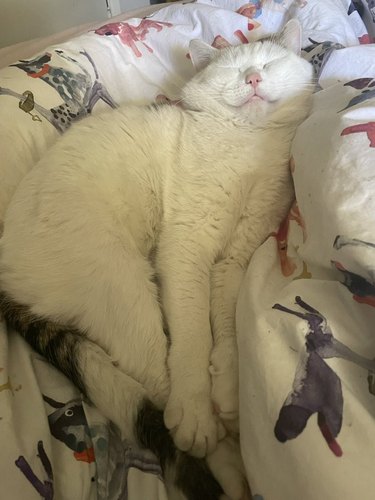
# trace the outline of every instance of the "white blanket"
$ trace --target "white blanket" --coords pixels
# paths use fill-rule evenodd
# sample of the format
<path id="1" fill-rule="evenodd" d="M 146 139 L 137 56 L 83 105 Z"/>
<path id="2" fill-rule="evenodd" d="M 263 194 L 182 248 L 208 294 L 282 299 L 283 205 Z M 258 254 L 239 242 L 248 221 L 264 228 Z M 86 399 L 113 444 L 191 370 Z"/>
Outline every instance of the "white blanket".
<path id="1" fill-rule="evenodd" d="M 296 191 L 296 202 L 279 230 L 264 243 L 252 260 L 239 299 L 237 321 L 239 333 L 242 449 L 251 486 L 267 500 L 334 500 L 373 500 L 375 488 L 374 464 L 375 414 L 374 378 L 375 368 L 375 117 L 375 45 L 359 45 L 348 48 L 334 49 L 321 70 L 319 82 L 322 89 L 315 96 L 312 114 L 298 130 L 293 146 L 291 165 Z M 331 40 L 347 46 L 346 38 L 333 30 L 319 33 L 320 22 L 309 37 L 319 41 Z M 330 20 L 326 2 L 315 2 L 315 23 L 319 8 L 328 25 Z M 332 18 L 332 22 L 337 28 L 341 25 Z"/>
<path id="2" fill-rule="evenodd" d="M 370 36 L 353 3 L 348 0 L 253 0 L 247 4 L 240 0 L 203 0 L 187 5 L 171 5 L 147 18 L 113 23 L 45 50 L 0 71 L 0 152 L 0 222 L 17 183 L 65 129 L 79 117 L 122 103 L 174 100 L 182 83 L 194 72 L 186 49 L 191 38 L 202 38 L 217 47 L 241 43 L 278 30 L 289 18 L 297 16 L 303 24 L 305 56 L 312 60 L 322 89 L 316 94 L 313 115 L 300 127 L 293 148 L 293 168 L 297 201 L 287 221 L 269 237 L 255 255 L 243 284 L 238 310 L 241 381 L 241 442 L 248 476 L 257 500 L 288 500 L 373 498 L 372 449 L 374 401 L 366 380 L 375 351 L 371 334 L 374 323 L 374 184 L 375 126 L 374 105 L 374 46 L 362 45 Z M 3 324 L 0 329 L 0 424 L 2 488 L 10 498 L 76 499 L 95 498 L 166 499 L 154 457 L 119 443 L 115 432 L 93 408 L 83 403 L 74 387 L 13 333 L 7 333 Z M 305 315 L 309 306 L 318 310 L 305 317 L 271 308 L 276 304 Z M 291 440 L 296 424 L 312 413 L 304 430 Z M 297 295 L 307 304 L 304 309 L 294 303 Z M 366 21 L 372 23 L 369 10 Z"/>

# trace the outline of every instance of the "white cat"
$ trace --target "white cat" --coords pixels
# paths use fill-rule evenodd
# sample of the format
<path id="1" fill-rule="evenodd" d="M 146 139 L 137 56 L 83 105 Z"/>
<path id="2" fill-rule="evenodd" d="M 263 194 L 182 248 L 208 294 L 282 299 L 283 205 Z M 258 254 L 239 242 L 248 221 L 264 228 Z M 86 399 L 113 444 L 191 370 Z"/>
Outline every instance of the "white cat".
<path id="1" fill-rule="evenodd" d="M 177 447 L 200 458 L 210 453 L 209 464 L 228 495 L 239 498 L 242 488 L 224 479 L 216 458 L 226 445 L 216 446 L 226 433 L 221 421 L 235 423 L 238 415 L 237 359 L 235 329 L 235 305 L 241 278 L 255 249 L 277 228 L 292 201 L 292 186 L 288 165 L 291 141 L 297 126 L 309 112 L 312 89 L 312 67 L 300 57 L 300 28 L 297 21 L 290 21 L 279 36 L 250 44 L 217 50 L 200 41 L 191 41 L 191 59 L 199 71 L 182 89 L 181 107 L 167 106 L 142 108 L 128 106 L 83 120 L 63 136 L 21 183 L 7 211 L 0 251 L 1 306 L 9 323 L 16 327 L 36 349 L 69 376 L 100 410 L 119 427 L 125 437 L 141 440 L 138 426 L 143 426 L 150 401 L 159 409 L 165 408 L 164 419 Z M 207 495 L 194 497 L 193 492 L 189 498 L 217 498 Z M 170 344 L 163 330 L 166 325 L 170 336 Z M 143 441 L 158 454 L 157 446 Z"/>

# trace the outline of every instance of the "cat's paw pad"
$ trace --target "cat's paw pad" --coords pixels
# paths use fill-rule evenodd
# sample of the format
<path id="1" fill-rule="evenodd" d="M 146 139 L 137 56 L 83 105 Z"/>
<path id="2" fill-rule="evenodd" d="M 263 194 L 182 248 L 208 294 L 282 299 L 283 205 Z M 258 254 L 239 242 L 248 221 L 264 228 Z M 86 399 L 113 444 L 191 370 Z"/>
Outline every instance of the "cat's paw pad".
<path id="1" fill-rule="evenodd" d="M 218 441 L 224 437 L 226 431 L 221 423 L 214 414 L 208 396 L 205 398 L 200 397 L 183 399 L 178 397 L 173 397 L 171 394 L 164 413 L 164 419 L 166 427 L 171 430 L 176 446 L 183 451 L 185 451 L 197 457 L 203 457 L 214 450 Z"/>
<path id="2" fill-rule="evenodd" d="M 238 394 L 238 369 L 237 350 L 233 339 L 230 339 L 215 346 L 212 352 L 210 362 L 211 362 L 209 370 L 211 375 L 212 385 L 212 390 L 211 395 L 216 410 L 220 417 L 224 421 L 234 421 L 238 420 L 239 403 Z"/>
<path id="3" fill-rule="evenodd" d="M 238 442 L 229 436 L 219 442 L 217 447 L 212 454 L 207 456 L 207 462 L 213 474 L 221 486 L 227 498 L 234 500 L 251 500 L 251 495 L 247 482 Z"/>

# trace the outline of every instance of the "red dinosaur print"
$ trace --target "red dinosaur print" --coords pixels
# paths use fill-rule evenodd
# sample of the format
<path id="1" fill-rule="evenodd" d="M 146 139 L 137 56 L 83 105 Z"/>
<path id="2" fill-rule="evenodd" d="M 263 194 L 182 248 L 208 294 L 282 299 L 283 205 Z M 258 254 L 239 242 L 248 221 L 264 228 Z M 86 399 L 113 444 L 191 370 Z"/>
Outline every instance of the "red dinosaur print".
<path id="1" fill-rule="evenodd" d="M 217 49 L 221 49 L 232 46 L 232 44 L 221 35 L 216 35 L 211 45 L 212 47 Z M 241 30 L 236 30 L 233 34 L 239 39 L 242 44 L 246 44 L 250 42 L 248 40 Z M 186 58 L 190 59 L 190 54 L 186 54 Z"/>
<path id="2" fill-rule="evenodd" d="M 251 19 L 258 17 L 262 12 L 262 0 L 254 0 L 253 2 L 242 5 L 236 12 L 242 15 Z"/>
<path id="3" fill-rule="evenodd" d="M 153 52 L 152 48 L 147 45 L 144 41 L 151 28 L 152 28 L 159 32 L 165 27 L 171 27 L 173 24 L 166 22 L 155 21 L 148 19 L 142 19 L 138 26 L 133 26 L 128 23 L 119 22 L 117 23 L 109 23 L 96 30 L 95 33 L 102 36 L 107 36 L 118 35 L 122 43 L 130 48 L 136 57 L 140 57 L 143 55 L 136 46 L 136 42 L 141 42 L 151 54 Z"/>
<path id="4" fill-rule="evenodd" d="M 367 33 L 358 38 L 360 44 L 370 44 L 375 42 L 375 38 L 373 38 L 368 34 Z"/>
<path id="5" fill-rule="evenodd" d="M 292 258 L 288 257 L 288 237 L 290 221 L 296 221 L 299 226 L 301 227 L 304 241 L 306 240 L 306 233 L 305 224 L 297 204 L 296 200 L 295 200 L 286 218 L 281 223 L 277 232 L 270 235 L 276 238 L 281 270 L 283 275 L 287 277 L 293 274 L 297 267 Z M 312 276 L 307 270 L 305 263 L 303 263 L 304 265 L 302 273 L 298 278 L 308 278 Z"/>
<path id="6" fill-rule="evenodd" d="M 304 220 L 301 214 L 296 200 L 295 200 L 290 210 L 289 215 L 289 220 L 293 220 L 297 222 L 297 224 L 301 227 L 303 236 L 303 242 L 305 242 L 307 237 L 306 232 L 306 228 Z"/>
<path id="7" fill-rule="evenodd" d="M 225 39 L 225 38 L 220 35 L 217 35 L 214 39 L 213 43 L 210 45 L 213 47 L 219 49 L 225 48 L 233 45 Z M 239 40 L 242 44 L 246 44 L 250 42 L 249 41 L 241 30 L 235 30 L 234 34 Z"/>
<path id="8" fill-rule="evenodd" d="M 239 39 L 242 44 L 246 44 L 249 43 L 248 40 L 244 34 L 241 30 L 236 30 L 234 33 L 235 36 Z"/>
<path id="9" fill-rule="evenodd" d="M 95 448 L 91 447 L 87 449 L 80 452 L 75 452 L 73 453 L 76 460 L 84 462 L 89 463 L 95 462 L 95 456 L 94 449 Z"/>
<path id="10" fill-rule="evenodd" d="M 239 14 L 244 16 L 248 18 L 248 30 L 251 31 L 255 29 L 261 25 L 253 19 L 257 17 L 262 13 L 262 1 L 257 1 L 257 0 L 252 3 L 247 3 L 241 6 L 236 12 Z"/>
<path id="11" fill-rule="evenodd" d="M 369 147 L 375 147 L 375 122 L 370 122 L 366 123 L 350 126 L 346 128 L 342 131 L 341 136 L 349 135 L 349 134 L 362 132 L 366 132 L 370 143 Z"/>
<path id="12" fill-rule="evenodd" d="M 217 35 L 214 39 L 213 43 L 210 45 L 213 47 L 219 49 L 225 48 L 231 46 L 231 45 L 225 38 L 220 35 Z"/>
<path id="13" fill-rule="evenodd" d="M 291 276 L 296 269 L 296 265 L 291 258 L 287 255 L 288 247 L 288 242 L 289 220 L 289 214 L 281 223 L 277 232 L 270 235 L 276 238 L 277 245 L 277 249 L 280 261 L 280 265 L 282 273 L 285 277 Z"/>

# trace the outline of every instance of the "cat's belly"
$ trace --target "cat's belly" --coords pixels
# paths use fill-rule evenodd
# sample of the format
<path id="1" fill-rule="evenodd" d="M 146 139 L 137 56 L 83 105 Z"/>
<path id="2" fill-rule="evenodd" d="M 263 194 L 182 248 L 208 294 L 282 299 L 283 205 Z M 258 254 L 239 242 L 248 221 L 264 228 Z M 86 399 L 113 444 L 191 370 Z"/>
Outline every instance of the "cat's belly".
<path id="1" fill-rule="evenodd" d="M 105 175 L 97 176 L 82 173 L 71 175 L 71 171 L 62 169 L 57 173 L 39 166 L 23 180 L 16 192 L 6 214 L 3 236 L 0 240 L 0 259 L 1 287 L 21 303 L 38 305 L 40 313 L 47 315 L 61 309 L 62 320 L 71 322 L 70 311 L 74 310 L 76 305 L 85 301 L 85 292 L 80 292 L 81 297 L 77 297 L 77 291 L 95 286 L 91 277 L 101 269 L 112 267 L 115 274 L 119 260 L 128 261 L 130 267 L 133 258 L 146 261 L 155 243 L 160 225 L 160 206 L 155 193 L 150 192 L 151 188 L 134 183 L 122 187 L 119 178 L 109 172 Z M 56 307 L 57 303 L 64 303 L 64 307 Z"/>

